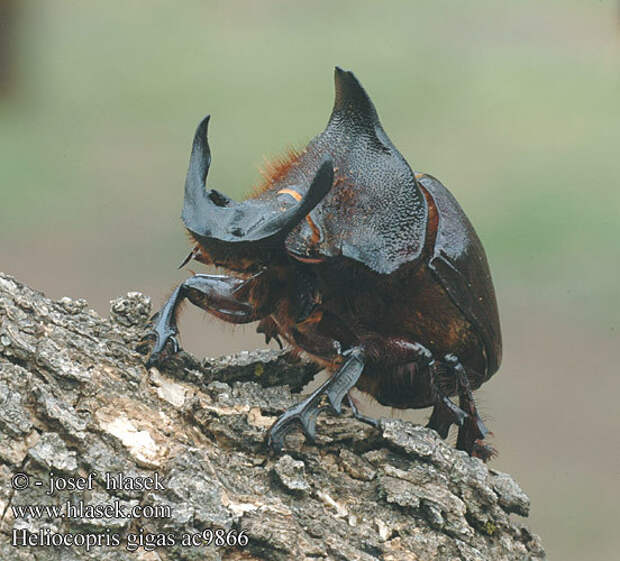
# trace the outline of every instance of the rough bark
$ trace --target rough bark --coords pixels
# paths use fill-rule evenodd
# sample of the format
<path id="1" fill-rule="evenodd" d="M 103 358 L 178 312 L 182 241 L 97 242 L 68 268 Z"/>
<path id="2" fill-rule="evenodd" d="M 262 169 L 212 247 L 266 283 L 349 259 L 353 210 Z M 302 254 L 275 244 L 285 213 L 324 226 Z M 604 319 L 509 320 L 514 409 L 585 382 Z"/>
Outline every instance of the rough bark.
<path id="1" fill-rule="evenodd" d="M 378 430 L 347 417 L 319 416 L 316 443 L 306 442 L 300 433 L 289 435 L 284 455 L 269 454 L 264 442 L 267 429 L 279 414 L 298 400 L 298 392 L 317 370 L 305 362 L 290 363 L 285 352 L 257 351 L 226 358 L 200 362 L 184 352 L 161 368 L 146 370 L 144 362 L 147 346 L 142 342 L 151 310 L 149 298 L 136 292 L 111 302 L 110 319 L 102 319 L 81 300 L 52 301 L 5 275 L 0 277 L 0 559 L 70 561 L 88 559 L 114 560 L 295 559 L 380 560 L 453 559 L 544 559 L 540 540 L 509 515 L 528 515 L 529 499 L 509 475 L 495 471 L 444 443 L 433 431 L 396 419 L 382 419 Z M 22 505 L 65 505 L 68 500 L 73 505 L 119 505 L 119 517 L 69 516 L 26 516 L 13 508 Z M 231 541 L 247 535 L 246 546 L 182 545 L 182 541 L 207 529 L 219 530 Z M 158 478 L 159 488 L 147 490 L 106 489 L 105 474 L 123 474 L 137 486 L 138 477 Z M 13 546 L 12 540 L 48 540 L 54 535 L 75 541 L 101 539 L 101 546 Z M 127 514 L 134 507 L 170 507 L 165 517 L 132 517 Z M 88 486 L 91 473 L 94 489 L 66 490 L 48 495 L 50 480 Z M 167 545 L 126 550 L 141 535 L 143 540 L 168 541 Z M 20 490 L 26 480 L 19 473 L 29 475 L 28 487 Z"/>

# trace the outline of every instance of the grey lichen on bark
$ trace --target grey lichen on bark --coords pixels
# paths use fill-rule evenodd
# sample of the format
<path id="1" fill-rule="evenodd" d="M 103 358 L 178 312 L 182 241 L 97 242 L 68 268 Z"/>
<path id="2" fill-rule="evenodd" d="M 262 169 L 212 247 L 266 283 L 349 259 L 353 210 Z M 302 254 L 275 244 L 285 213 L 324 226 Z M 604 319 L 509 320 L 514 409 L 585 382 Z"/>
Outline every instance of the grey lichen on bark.
<path id="1" fill-rule="evenodd" d="M 135 291 L 111 302 L 110 319 L 102 319 L 81 300 L 52 300 L 0 273 L 0 559 L 33 560 L 68 560 L 329 559 L 348 560 L 481 559 L 544 559 L 540 540 L 510 514 L 528 516 L 529 499 L 509 475 L 500 473 L 444 443 L 434 431 L 396 419 L 381 419 L 378 430 L 347 416 L 319 416 L 316 443 L 307 442 L 300 433 L 289 435 L 285 452 L 277 457 L 265 445 L 265 433 L 281 412 L 298 401 L 298 393 L 318 370 L 311 363 L 295 360 L 285 351 L 262 350 L 219 359 L 199 361 L 185 352 L 173 358 L 160 370 L 143 366 L 148 347 L 144 342 L 151 310 L 149 298 Z M 116 505 L 118 516 L 26 514 L 15 506 L 76 505 Z M 247 536 L 247 544 L 241 546 L 181 545 L 184 539 L 207 529 L 221 530 L 226 537 Z M 62 547 L 44 545 L 22 546 L 25 536 L 44 541 L 52 536 L 99 536 L 102 545 Z M 159 484 L 152 489 L 110 488 L 105 473 L 131 481 L 152 481 L 156 473 Z M 49 480 L 86 482 L 91 473 L 93 489 L 49 491 Z M 128 551 L 127 542 L 141 537 L 163 545 Z M 145 516 L 144 507 L 158 509 L 161 516 Z M 15 474 L 25 474 L 30 484 L 24 486 Z M 136 507 L 141 508 L 144 517 L 135 517 Z"/>

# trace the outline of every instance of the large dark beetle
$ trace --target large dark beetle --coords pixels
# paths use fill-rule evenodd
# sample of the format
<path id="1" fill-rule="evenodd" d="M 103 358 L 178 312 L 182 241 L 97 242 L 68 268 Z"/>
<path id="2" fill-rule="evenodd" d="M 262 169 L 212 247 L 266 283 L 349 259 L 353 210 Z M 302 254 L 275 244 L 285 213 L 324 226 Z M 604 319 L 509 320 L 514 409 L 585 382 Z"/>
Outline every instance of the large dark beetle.
<path id="1" fill-rule="evenodd" d="M 445 438 L 452 423 L 459 424 L 457 447 L 486 460 L 493 450 L 481 442 L 488 432 L 477 413 L 472 392 L 497 371 L 501 360 L 501 337 L 495 294 L 485 254 L 476 232 L 455 199 L 440 182 L 428 174 L 414 173 L 383 130 L 372 102 L 353 73 L 335 68 L 335 104 L 326 129 L 302 151 L 273 166 L 263 186 L 241 203 L 217 191 L 204 189 L 211 158 L 207 137 L 208 116 L 200 123 L 195 135 L 185 187 L 183 222 L 196 244 L 188 258 L 226 268 L 239 276 L 195 275 L 179 285 L 157 316 L 154 329 L 157 339 L 148 364 L 157 364 L 169 340 L 177 351 L 175 309 L 184 298 L 226 321 L 240 324 L 260 320 L 258 330 L 268 338 L 284 339 L 333 371 L 332 376 L 304 401 L 284 413 L 269 431 L 270 445 L 281 449 L 285 433 L 299 420 L 306 435 L 312 438 L 323 395 L 338 414 L 345 396 L 358 419 L 375 422 L 360 414 L 347 392 L 354 387 L 375 397 L 382 404 L 399 408 L 434 407 L 428 424 Z M 448 398 L 459 395 L 459 407 Z"/>

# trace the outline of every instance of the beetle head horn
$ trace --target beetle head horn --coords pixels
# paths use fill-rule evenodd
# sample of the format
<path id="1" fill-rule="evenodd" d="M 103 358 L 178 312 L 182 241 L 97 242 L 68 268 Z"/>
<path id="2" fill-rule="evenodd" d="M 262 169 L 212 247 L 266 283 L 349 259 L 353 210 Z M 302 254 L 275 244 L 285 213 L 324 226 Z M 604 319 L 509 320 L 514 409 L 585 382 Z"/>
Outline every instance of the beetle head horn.
<path id="1" fill-rule="evenodd" d="M 185 194 L 182 218 L 186 227 L 198 241 L 207 246 L 232 249 L 265 246 L 273 246 L 283 241 L 286 236 L 323 198 L 331 188 L 333 181 L 333 166 L 330 158 L 323 158 L 311 184 L 300 201 L 283 209 L 278 199 L 269 200 L 249 199 L 238 203 L 214 189 L 206 191 L 205 184 L 211 161 L 211 155 L 207 139 L 209 115 L 199 124 L 195 134 L 185 185 Z"/>

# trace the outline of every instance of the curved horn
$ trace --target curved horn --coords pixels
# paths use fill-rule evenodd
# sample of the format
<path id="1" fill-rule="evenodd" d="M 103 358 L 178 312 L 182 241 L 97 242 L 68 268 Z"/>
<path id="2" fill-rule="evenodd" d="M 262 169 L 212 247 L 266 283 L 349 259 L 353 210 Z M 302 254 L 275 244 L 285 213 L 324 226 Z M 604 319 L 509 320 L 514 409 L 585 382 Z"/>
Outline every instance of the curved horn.
<path id="1" fill-rule="evenodd" d="M 209 203 L 208 214 L 202 217 L 203 223 L 207 224 L 203 232 L 197 232 L 203 241 L 239 247 L 249 244 L 267 246 L 273 246 L 284 239 L 324 197 L 332 187 L 334 174 L 331 159 L 324 158 L 310 186 L 301 200 L 286 210 L 282 210 L 277 200 L 266 200 L 250 199 L 240 202 L 233 201 L 214 191 L 210 191 L 206 196 Z"/>
<path id="2" fill-rule="evenodd" d="M 211 154 L 207 138 L 207 134 L 210 115 L 207 115 L 199 124 L 194 136 L 188 171 L 186 177 L 184 203 L 182 214 L 183 222 L 189 230 L 198 234 L 204 234 L 204 218 L 213 202 L 208 197 L 205 188 L 205 184 L 211 161 Z"/>
<path id="3" fill-rule="evenodd" d="M 206 116 L 198 126 L 194 137 L 185 186 L 185 194 L 182 218 L 188 230 L 201 239 L 232 244 L 264 242 L 268 244 L 284 238 L 323 198 L 331 188 L 333 181 L 333 166 L 329 158 L 324 158 L 310 186 L 301 201 L 284 211 L 274 202 L 251 199 L 241 202 L 236 202 L 216 190 L 206 191 L 205 184 L 211 161 L 211 155 L 207 138 L 209 116 Z"/>

